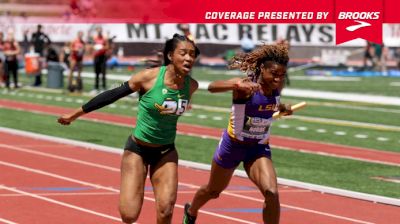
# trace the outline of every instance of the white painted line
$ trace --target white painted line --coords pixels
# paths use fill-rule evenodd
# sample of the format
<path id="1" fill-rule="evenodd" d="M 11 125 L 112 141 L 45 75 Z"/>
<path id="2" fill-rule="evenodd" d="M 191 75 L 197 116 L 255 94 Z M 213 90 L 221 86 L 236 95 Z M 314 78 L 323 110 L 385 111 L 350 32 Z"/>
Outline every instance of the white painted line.
<path id="1" fill-rule="evenodd" d="M 42 156 L 53 158 L 80 164 L 84 165 L 93 166 L 98 168 L 110 170 L 115 172 L 119 172 L 119 170 L 115 168 L 107 166 L 102 166 L 104 165 L 95 166 L 98 164 L 94 164 L 84 161 L 75 159 L 67 158 L 69 157 L 58 156 L 46 153 L 38 152 L 33 150 L 25 149 L 24 149 L 20 147 L 13 146 L 9 146 L 4 144 L 0 144 L 0 147 L 4 147 L 14 150 L 22 151 L 26 153 L 29 153 Z M 341 217 L 343 216 L 338 216 L 328 213 L 321 212 L 313 210 L 301 208 L 294 206 L 283 204 L 280 205 L 283 206 L 288 207 L 290 208 L 312 213 L 315 214 L 325 215 L 330 217 L 334 217 L 336 218 Z M 229 191 L 225 191 L 221 194 L 224 194 L 232 196 L 251 200 L 261 202 L 263 202 L 263 200 L 248 196 L 243 196 Z M 179 181 L 179 185 L 197 189 L 201 187 L 197 185 L 180 182 Z M 37 170 L 35 169 L 29 169 L 28 171 Z M 48 172 L 43 171 L 39 174 L 43 174 L 43 172 L 48 173 Z M 346 220 L 350 219 L 345 217 L 344 219 Z M 97 187 L 101 185 L 96 185 Z M 358 223 L 362 223 L 364 222 L 360 222 Z M 54 177 L 53 175 L 50 176 Z M 68 180 L 70 179 L 69 177 Z"/>
<path id="2" fill-rule="evenodd" d="M 347 133 L 343 131 L 335 131 L 334 134 L 340 136 L 345 136 Z"/>
<path id="3" fill-rule="evenodd" d="M 67 177 L 65 176 L 59 175 L 49 172 L 43 171 L 38 169 L 30 168 L 28 167 L 2 161 L 0 161 L 0 165 L 2 165 L 19 169 L 43 175 L 76 183 L 87 186 L 90 186 L 95 188 L 98 189 L 108 190 L 112 192 L 116 192 L 119 193 L 119 190 L 116 189 L 111 187 L 107 187 L 100 185 Z M 242 223 L 251 224 L 256 224 L 256 223 L 245 220 L 240 219 L 215 213 L 202 210 L 199 210 L 200 213 L 208 214 L 209 215 L 218 217 Z M 145 196 L 144 197 L 145 200 L 153 201 L 154 203 L 155 199 L 154 198 Z M 183 205 L 175 204 L 175 207 L 178 207 L 183 209 L 184 207 Z M 31 196 L 34 197 L 40 197 L 42 196 L 34 195 L 36 196 Z M 119 217 L 117 220 L 120 221 Z M 64 205 L 64 206 L 69 207 L 69 206 Z M 0 184 L 0 188 L 2 188 L 1 186 Z M 48 199 L 51 200 L 53 199 Z"/>
<path id="4" fill-rule="evenodd" d="M 389 139 L 385 137 L 378 137 L 377 140 L 379 141 L 383 141 L 381 142 L 385 141 L 388 141 Z"/>
<path id="5" fill-rule="evenodd" d="M 0 218 L 0 221 L 6 224 L 18 224 L 18 223 L 10 221 L 11 220 L 5 220 L 7 219 Z"/>
<path id="6" fill-rule="evenodd" d="M 365 139 L 368 138 L 368 135 L 362 134 L 357 134 L 353 137 L 361 139 Z"/>
<path id="7" fill-rule="evenodd" d="M 73 193 L 67 192 L 69 193 L 39 193 L 36 195 L 43 196 L 95 196 L 112 195 L 116 195 L 119 193 L 111 192 L 93 192 L 77 193 Z M 0 194 L 0 197 L 23 197 L 25 196 L 17 193 L 12 193 L 8 194 L 6 193 L 2 193 L 4 194 Z"/>
<path id="8" fill-rule="evenodd" d="M 317 129 L 316 132 L 321 133 L 325 133 L 328 132 L 324 129 Z"/>
<path id="9" fill-rule="evenodd" d="M 298 130 L 301 131 L 306 131 L 309 129 L 306 127 L 300 126 L 295 128 Z"/>
<path id="10" fill-rule="evenodd" d="M 121 219 L 117 217 L 112 216 L 102 213 L 87 209 L 77 206 L 67 203 L 41 196 L 31 193 L 4 186 L 5 185 L 0 185 L 0 189 L 4 189 L 13 192 L 18 193 L 23 195 L 32 197 L 37 199 L 42 200 L 59 205 L 70 208 L 80 211 L 85 212 L 91 214 L 109 219 L 116 221 L 121 222 Z M 1 160 L 0 162 L 1 164 Z"/>
<path id="11" fill-rule="evenodd" d="M 357 122 L 342 120 L 333 119 L 325 118 L 311 117 L 296 115 L 292 115 L 291 118 L 294 119 L 311 122 L 318 123 L 335 125 L 342 126 L 356 127 L 361 128 L 365 128 L 375 130 L 395 131 L 399 131 L 400 133 L 400 128 L 399 126 L 387 125 L 378 124 L 362 122 Z"/>
<path id="12" fill-rule="evenodd" d="M 291 186 L 321 192 L 358 199 L 375 202 L 392 205 L 400 206 L 400 199 L 392 198 L 381 196 L 350 191 L 336 188 L 313 184 L 281 178 L 278 177 L 278 182 L 279 184 Z M 96 144 L 73 140 L 57 137 L 50 136 L 24 131 L 8 128 L 0 127 L 0 131 L 28 137 L 60 143 L 73 145 L 76 146 L 118 154 L 122 154 L 122 150 L 115 148 Z M 186 166 L 192 168 L 205 170 L 210 171 L 212 166 L 206 164 L 189 161 L 179 160 L 179 164 L 182 166 Z M 396 166 L 400 166 L 400 164 L 394 163 L 388 163 L 380 161 L 374 161 L 365 159 L 361 159 L 352 157 L 341 156 L 332 154 L 332 156 L 336 157 L 343 158 L 389 165 Z M 244 171 L 236 170 L 234 174 L 243 177 L 247 177 L 247 175 Z M 311 152 L 302 151 L 306 153 L 310 153 Z M 323 153 L 326 155 L 330 155 L 331 154 Z M 335 145 L 334 143 L 329 145 Z M 273 144 L 272 147 L 276 147 Z M 393 155 L 397 155 L 395 152 Z M 311 154 L 315 154 L 314 152 Z"/>
<path id="13" fill-rule="evenodd" d="M 345 101 L 358 102 L 371 103 L 385 105 L 393 105 L 400 106 L 400 97 L 380 96 L 364 94 L 356 93 L 341 93 L 326 91 L 321 91 L 309 90 L 297 89 L 285 88 L 282 92 L 282 96 L 288 96 L 308 98 L 326 99 L 333 100 Z"/>
<path id="14" fill-rule="evenodd" d="M 284 207 L 290 208 L 295 210 L 299 210 L 301 211 L 319 215 L 326 216 L 342 220 L 352 221 L 353 222 L 363 224 L 375 224 L 373 223 L 361 220 L 350 218 L 343 216 L 335 215 L 330 213 L 322 212 L 310 209 L 303 208 L 295 206 L 284 204 L 279 204 Z M 240 194 L 233 193 L 225 191 L 224 190 L 221 194 L 232 196 L 238 198 L 254 201 L 264 203 L 264 199 L 254 198 L 256 197 L 247 196 Z M 199 188 L 199 186 L 188 184 L 188 187 L 197 188 Z"/>
<path id="15" fill-rule="evenodd" d="M 62 156 L 58 156 L 53 154 L 46 153 L 33 150 L 26 148 L 19 147 L 10 145 L 2 144 L 0 142 L 0 148 L 2 147 L 7 148 L 11 150 L 19 151 L 33 154 L 50 158 L 57 159 L 61 160 L 89 166 L 103 169 L 115 172 L 120 172 L 120 170 L 119 168 L 115 168 L 108 166 L 102 165 L 95 163 L 88 162 L 81 160 L 70 158 Z"/>

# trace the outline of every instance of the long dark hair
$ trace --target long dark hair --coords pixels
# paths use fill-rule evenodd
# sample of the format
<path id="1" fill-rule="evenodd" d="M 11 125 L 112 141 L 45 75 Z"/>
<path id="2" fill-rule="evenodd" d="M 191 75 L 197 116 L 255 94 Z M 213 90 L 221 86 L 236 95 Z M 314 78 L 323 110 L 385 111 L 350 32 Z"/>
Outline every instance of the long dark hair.
<path id="1" fill-rule="evenodd" d="M 257 48 L 251 52 L 235 56 L 229 63 L 229 68 L 234 69 L 238 69 L 247 74 L 249 78 L 253 81 L 257 80 L 260 74 L 260 66 L 268 62 L 272 62 L 283 65 L 283 66 L 287 66 L 289 59 L 287 46 L 283 44 L 275 44 L 273 45 L 264 45 Z"/>
<path id="2" fill-rule="evenodd" d="M 172 39 L 168 39 L 165 43 L 164 50 L 163 48 L 164 65 L 167 65 L 171 63 L 170 58 L 169 60 L 168 55 L 171 51 L 172 53 L 176 48 L 179 42 L 181 42 L 186 41 L 192 43 L 195 49 L 195 58 L 197 58 L 199 54 L 200 56 L 200 51 L 194 42 L 186 37 L 187 36 L 181 35 L 176 33 L 176 34 L 173 35 Z"/>

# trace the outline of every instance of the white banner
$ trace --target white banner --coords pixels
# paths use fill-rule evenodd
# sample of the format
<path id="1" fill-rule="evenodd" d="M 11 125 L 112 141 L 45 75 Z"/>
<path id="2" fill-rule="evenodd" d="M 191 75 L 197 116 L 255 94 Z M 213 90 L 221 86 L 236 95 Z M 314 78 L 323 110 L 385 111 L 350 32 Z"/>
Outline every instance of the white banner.
<path id="1" fill-rule="evenodd" d="M 191 32 L 195 39 L 196 43 L 207 44 L 224 44 L 239 45 L 241 38 L 248 33 L 256 44 L 268 43 L 272 43 L 279 38 L 289 39 L 292 46 L 335 46 L 335 24 L 189 24 Z M 53 42 L 68 42 L 74 39 L 79 30 L 84 31 L 86 37 L 93 34 L 96 26 L 102 26 L 104 33 L 116 37 L 115 42 L 126 42 L 133 43 L 137 42 L 158 43 L 164 43 L 166 39 L 171 38 L 174 33 L 182 33 L 179 24 L 42 24 L 44 32 L 49 35 Z M 400 46 L 400 24 L 384 24 L 383 31 L 384 42 L 386 46 L 396 47 Z M 22 41 L 24 31 L 29 30 L 28 39 L 36 29 L 37 24 L 15 24 L 11 25 L 2 23 L 0 26 L 0 31 L 6 32 L 13 29 L 16 33 L 17 40 Z M 340 46 L 365 46 L 365 40 L 358 39 Z"/>

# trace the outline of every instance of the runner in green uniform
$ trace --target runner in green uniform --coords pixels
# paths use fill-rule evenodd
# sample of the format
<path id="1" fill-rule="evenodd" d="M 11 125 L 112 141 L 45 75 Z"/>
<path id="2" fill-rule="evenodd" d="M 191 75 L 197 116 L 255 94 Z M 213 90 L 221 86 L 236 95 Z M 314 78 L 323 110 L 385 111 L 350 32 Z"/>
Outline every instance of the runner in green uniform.
<path id="1" fill-rule="evenodd" d="M 136 91 L 140 94 L 136 128 L 128 138 L 122 158 L 121 167 L 121 185 L 119 209 L 123 223 L 133 223 L 138 219 L 144 199 L 144 191 L 146 176 L 149 171 L 154 191 L 157 215 L 157 223 L 171 223 L 173 211 L 177 195 L 177 170 L 178 156 L 174 144 L 178 118 L 187 109 L 191 95 L 198 89 L 198 83 L 188 75 L 191 70 L 195 60 L 200 52 L 193 42 L 184 36 L 175 34 L 172 39 L 166 41 L 164 51 L 164 66 L 144 70 L 133 76 L 126 82 L 119 87 L 104 92 L 93 98 L 87 103 L 73 112 L 59 117 L 58 122 L 64 125 L 68 125 L 80 116 L 107 105 Z"/>

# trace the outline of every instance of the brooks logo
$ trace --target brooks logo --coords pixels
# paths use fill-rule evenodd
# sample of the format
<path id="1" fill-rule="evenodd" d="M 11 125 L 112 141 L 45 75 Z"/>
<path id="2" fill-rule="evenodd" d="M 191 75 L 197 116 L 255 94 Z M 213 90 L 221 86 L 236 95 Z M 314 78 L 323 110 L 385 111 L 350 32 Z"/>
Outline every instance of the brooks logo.
<path id="1" fill-rule="evenodd" d="M 371 24 L 363 21 L 355 20 L 354 21 L 360 24 L 352 25 L 347 27 L 346 30 L 352 32 L 361 28 L 371 26 Z"/>

